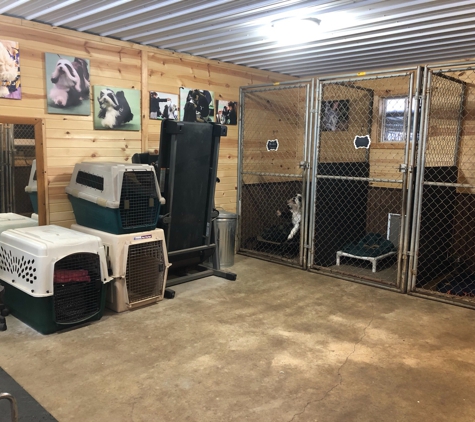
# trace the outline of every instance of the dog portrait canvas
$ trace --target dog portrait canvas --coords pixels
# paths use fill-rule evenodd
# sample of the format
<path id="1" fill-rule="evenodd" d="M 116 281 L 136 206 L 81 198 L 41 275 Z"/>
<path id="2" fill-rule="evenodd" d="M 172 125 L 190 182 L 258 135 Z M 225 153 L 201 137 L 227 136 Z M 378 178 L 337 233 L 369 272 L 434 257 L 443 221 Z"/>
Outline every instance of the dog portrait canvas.
<path id="1" fill-rule="evenodd" d="M 101 86 L 94 85 L 94 129 L 101 130 L 116 130 L 139 131 L 141 128 L 141 95 L 140 90 Z"/>
<path id="2" fill-rule="evenodd" d="M 0 40 L 0 98 L 17 99 L 21 99 L 20 67 L 20 51 L 18 42 L 7 40 Z"/>
<path id="3" fill-rule="evenodd" d="M 88 59 L 52 53 L 45 53 L 46 78 L 47 98 L 47 111 L 51 114 L 90 115 L 91 109 L 90 63 Z"/>
<path id="4" fill-rule="evenodd" d="M 156 119 L 161 120 L 165 119 L 178 120 L 179 118 L 179 103 L 177 94 L 166 93 L 157 91 L 150 91 L 150 119 Z"/>
<path id="5" fill-rule="evenodd" d="M 180 107 L 179 111 L 181 120 L 195 122 L 211 122 L 215 120 L 214 97 L 214 93 L 215 92 L 196 88 L 180 87 Z"/>
<path id="6" fill-rule="evenodd" d="M 216 102 L 217 107 L 216 108 L 217 112 L 216 113 L 216 122 L 225 125 L 237 125 L 238 120 L 238 107 L 236 101 L 218 100 Z"/>

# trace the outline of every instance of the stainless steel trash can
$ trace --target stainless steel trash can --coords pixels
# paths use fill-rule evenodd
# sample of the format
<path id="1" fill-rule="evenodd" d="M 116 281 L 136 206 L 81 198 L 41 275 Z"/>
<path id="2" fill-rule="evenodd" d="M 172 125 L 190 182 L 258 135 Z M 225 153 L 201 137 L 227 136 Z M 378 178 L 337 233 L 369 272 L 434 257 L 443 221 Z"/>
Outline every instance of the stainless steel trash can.
<path id="1" fill-rule="evenodd" d="M 234 265 L 235 243 L 237 221 L 238 215 L 224 210 L 219 210 L 219 215 L 217 218 L 219 258 L 220 266 L 223 267 L 229 267 Z"/>

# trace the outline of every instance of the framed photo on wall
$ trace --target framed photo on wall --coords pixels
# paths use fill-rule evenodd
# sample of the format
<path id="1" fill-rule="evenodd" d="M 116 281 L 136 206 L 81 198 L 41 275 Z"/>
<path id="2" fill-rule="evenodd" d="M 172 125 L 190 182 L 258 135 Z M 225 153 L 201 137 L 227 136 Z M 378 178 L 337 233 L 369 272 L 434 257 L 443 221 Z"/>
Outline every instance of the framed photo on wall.
<path id="1" fill-rule="evenodd" d="M 88 59 L 52 53 L 45 53 L 46 78 L 47 98 L 47 113 L 52 114 L 85 115 L 90 115 L 91 111 L 90 94 L 90 63 Z"/>
<path id="2" fill-rule="evenodd" d="M 202 122 L 213 121 L 215 113 L 214 106 L 214 91 L 203 90 L 195 88 L 180 87 L 180 116 L 183 121 L 192 121 Z"/>
<path id="3" fill-rule="evenodd" d="M 166 119 L 179 120 L 179 109 L 178 105 L 179 103 L 177 94 L 166 93 L 157 91 L 150 91 L 150 119 L 156 119 L 161 120 Z"/>
<path id="4" fill-rule="evenodd" d="M 238 117 L 237 115 L 238 109 L 236 101 L 218 100 L 216 103 L 216 122 L 225 125 L 237 125 L 237 121 Z"/>
<path id="5" fill-rule="evenodd" d="M 350 100 L 329 100 L 327 101 L 323 101 L 321 111 L 322 115 L 321 126 L 321 131 L 347 131 L 349 127 L 350 105 Z"/>
<path id="6" fill-rule="evenodd" d="M 0 98 L 15 99 L 21 99 L 20 61 L 20 54 L 19 43 L 11 40 L 0 40 Z"/>
<path id="7" fill-rule="evenodd" d="M 139 131 L 141 128 L 141 90 L 109 87 L 94 85 L 94 129 L 102 130 L 116 130 Z"/>

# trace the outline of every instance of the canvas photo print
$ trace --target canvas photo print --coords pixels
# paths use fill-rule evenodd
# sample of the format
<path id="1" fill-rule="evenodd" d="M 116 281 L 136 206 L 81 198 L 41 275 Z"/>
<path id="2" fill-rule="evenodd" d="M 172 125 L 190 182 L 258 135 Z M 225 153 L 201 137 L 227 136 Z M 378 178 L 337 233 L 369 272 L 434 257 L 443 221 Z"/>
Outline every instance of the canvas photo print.
<path id="1" fill-rule="evenodd" d="M 46 78 L 47 96 L 47 112 L 51 114 L 90 115 L 91 111 L 90 92 L 90 63 L 88 59 L 52 53 L 45 53 Z"/>
<path id="2" fill-rule="evenodd" d="M 167 93 L 155 91 L 150 91 L 150 119 L 156 119 L 161 120 L 165 119 L 178 120 L 179 118 L 178 95 L 176 94 Z"/>
<path id="3" fill-rule="evenodd" d="M 191 88 L 181 87 L 180 90 L 180 111 L 179 111 L 181 120 L 193 122 L 210 122 L 214 121 L 215 112 L 214 107 L 214 92 L 195 88 Z"/>
<path id="4" fill-rule="evenodd" d="M 349 125 L 350 100 L 331 100 L 329 101 L 323 101 L 321 113 L 322 113 L 321 128 L 322 131 L 345 131 L 349 129 Z"/>
<path id="5" fill-rule="evenodd" d="M 216 115 L 216 122 L 225 125 L 237 125 L 237 101 L 231 101 L 219 100 L 215 103 L 217 104 L 216 109 L 217 110 Z"/>
<path id="6" fill-rule="evenodd" d="M 141 116 L 140 107 L 141 101 L 140 90 L 108 87 L 94 85 L 94 129 L 103 130 L 120 130 L 139 131 L 141 128 Z"/>
<path id="7" fill-rule="evenodd" d="M 9 40 L 0 40 L 0 98 L 15 99 L 21 99 L 20 67 L 20 52 L 19 45 L 17 42 Z"/>

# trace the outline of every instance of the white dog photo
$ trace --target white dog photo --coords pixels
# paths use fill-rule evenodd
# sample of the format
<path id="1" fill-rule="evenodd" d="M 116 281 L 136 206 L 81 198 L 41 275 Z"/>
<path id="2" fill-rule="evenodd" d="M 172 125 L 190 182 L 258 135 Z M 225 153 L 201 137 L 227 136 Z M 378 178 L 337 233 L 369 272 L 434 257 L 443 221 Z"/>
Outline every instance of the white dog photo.
<path id="1" fill-rule="evenodd" d="M 18 42 L 6 40 L 0 40 L 0 98 L 21 99 L 20 77 L 19 66 L 19 47 Z"/>
<path id="2" fill-rule="evenodd" d="M 95 107 L 94 118 L 94 129 L 119 130 L 140 130 L 141 125 L 140 118 L 140 91 L 134 89 L 116 88 L 94 85 L 94 103 Z"/>
<path id="3" fill-rule="evenodd" d="M 45 58 L 47 74 L 48 100 L 48 113 L 75 114 L 90 115 L 90 74 L 89 61 L 86 59 L 49 53 L 45 53 Z"/>

